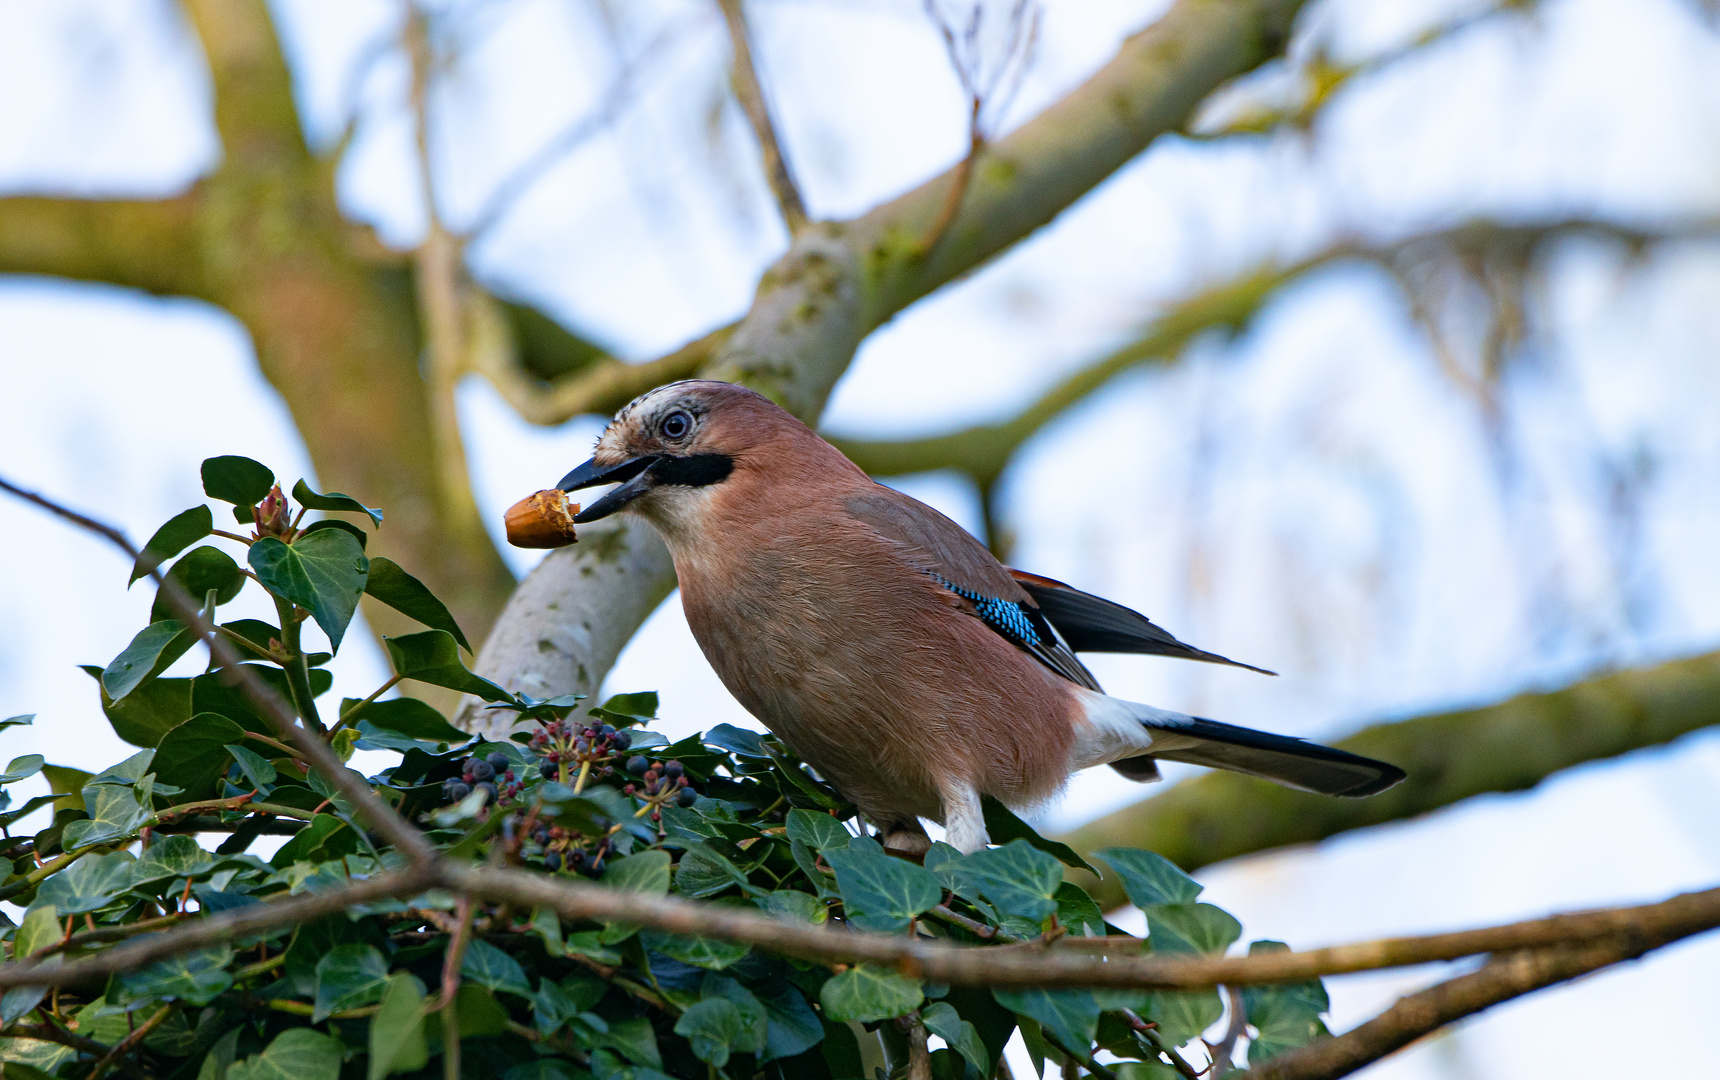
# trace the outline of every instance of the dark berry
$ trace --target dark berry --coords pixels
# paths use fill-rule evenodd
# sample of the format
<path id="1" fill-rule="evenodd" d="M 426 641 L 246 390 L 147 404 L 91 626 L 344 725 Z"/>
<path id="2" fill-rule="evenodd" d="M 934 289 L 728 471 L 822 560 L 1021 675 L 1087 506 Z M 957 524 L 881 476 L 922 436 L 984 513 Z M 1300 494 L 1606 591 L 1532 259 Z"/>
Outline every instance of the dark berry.
<path id="1" fill-rule="evenodd" d="M 627 750 L 631 745 L 631 735 L 625 731 L 617 731 L 610 738 L 611 744 L 616 750 L 621 751 Z"/>
<path id="2" fill-rule="evenodd" d="M 510 758 L 505 753 L 499 752 L 493 752 L 485 759 L 493 768 L 496 772 L 502 772 L 508 769 L 511 764 Z"/>
<path id="3" fill-rule="evenodd" d="M 586 869 L 586 873 L 590 876 L 595 878 L 601 875 L 605 867 L 605 863 L 603 858 L 599 856 L 588 863 Z"/>
<path id="4" fill-rule="evenodd" d="M 597 729 L 597 733 L 602 736 L 607 737 L 613 736 L 617 733 L 617 729 L 607 723 L 602 725 Z"/>
<path id="5" fill-rule="evenodd" d="M 680 777 L 684 773 L 684 768 L 679 761 L 671 760 L 664 767 L 664 774 L 672 778 Z"/>
<path id="6" fill-rule="evenodd" d="M 636 776 L 642 776 L 649 770 L 650 764 L 648 760 L 642 756 L 635 756 L 626 761 L 626 770 L 630 773 Z"/>
<path id="7" fill-rule="evenodd" d="M 576 849 L 568 853 L 568 864 L 573 867 L 577 868 L 584 863 L 586 857 L 584 851 Z"/>
<path id="8" fill-rule="evenodd" d="M 559 775 L 559 767 L 555 762 L 549 761 L 543 761 L 539 769 L 541 776 L 547 779 L 553 779 Z"/>
<path id="9" fill-rule="evenodd" d="M 698 796 L 696 792 L 690 787 L 684 787 L 679 790 L 676 796 L 676 801 L 678 805 L 684 808 L 691 808 L 697 800 Z"/>
<path id="10" fill-rule="evenodd" d="M 553 871 L 561 869 L 562 865 L 562 858 L 560 854 L 556 852 L 550 852 L 544 856 L 544 865 L 546 869 Z"/>
<path id="11" fill-rule="evenodd" d="M 497 801 L 497 789 L 495 784 L 486 780 L 478 783 L 474 786 L 474 790 L 482 790 L 487 792 L 489 802 L 493 804 Z"/>
<path id="12" fill-rule="evenodd" d="M 455 781 L 448 786 L 448 797 L 450 801 L 457 802 L 463 799 L 469 795 L 472 789 L 467 783 Z"/>
<path id="13" fill-rule="evenodd" d="M 487 761 L 480 761 L 474 763 L 468 771 L 468 775 L 475 781 L 489 781 L 496 775 L 496 769 Z"/>

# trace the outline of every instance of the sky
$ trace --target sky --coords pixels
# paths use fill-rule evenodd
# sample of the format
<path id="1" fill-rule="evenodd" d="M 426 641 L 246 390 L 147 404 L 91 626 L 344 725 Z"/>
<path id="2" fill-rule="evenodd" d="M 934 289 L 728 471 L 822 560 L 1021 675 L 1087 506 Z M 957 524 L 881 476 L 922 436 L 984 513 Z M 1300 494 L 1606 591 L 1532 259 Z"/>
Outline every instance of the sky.
<path id="1" fill-rule="evenodd" d="M 1202 339 L 1172 368 L 1128 374 L 1036 436 L 1005 476 L 1002 514 L 1017 538 L 1013 562 L 1138 607 L 1187 641 L 1283 672 L 1280 678 L 1143 657 L 1091 657 L 1090 665 L 1114 695 L 1292 734 L 1332 739 L 1365 724 L 1557 685 L 1598 669 L 1708 651 L 1720 640 L 1720 364 L 1720 262 L 1711 243 L 1674 245 L 1640 259 L 1613 243 L 1576 239 L 1541 254 L 1531 340 L 1501 386 L 1510 421 L 1502 456 L 1377 263 L 1335 263 L 1283 291 L 1233 340 Z M 907 438 L 1007 416 L 1199 286 L 1351 236 L 1376 243 L 1470 219 L 1593 216 L 1650 226 L 1715 215 L 1720 199 L 1720 39 L 1674 0 L 1567 0 L 1475 27 L 1344 90 L 1310 133 L 1260 140 L 1165 139 L 1027 242 L 878 330 L 834 393 L 824 425 L 841 434 Z M 721 104 L 726 44 L 712 4 L 496 0 L 458 6 L 461 49 L 437 96 L 436 162 L 443 216 L 460 228 L 537 145 L 599 108 L 628 56 L 639 70 L 621 113 L 532 183 L 471 249 L 472 269 L 491 287 L 527 298 L 629 357 L 647 359 L 736 317 L 785 243 L 739 113 Z M 1531 793 L 1477 799 L 1430 817 L 1203 870 L 1208 898 L 1240 916 L 1249 936 L 1310 945 L 1472 926 L 1707 887 L 1720 875 L 1720 736 L 1708 733 L 1557 776 Z M 315 476 L 279 399 L 257 372 L 244 328 L 210 305 L 35 278 L 0 277 L 0 474 L 122 525 L 136 540 L 200 498 L 196 463 L 216 453 L 258 457 L 286 481 Z M 144 196 L 178 191 L 218 158 L 196 44 L 164 1 L 0 2 L 1 192 Z M 918 3 L 756 0 L 756 53 L 813 216 L 852 216 L 950 166 L 966 140 L 961 95 Z M 146 618 L 150 596 L 103 545 L 10 500 L 0 508 L 0 716 L 36 712 L 36 726 L 7 730 L 5 752 L 90 768 L 124 757 L 78 664 L 108 662 Z M 1612 1075 L 1619 1067 L 1720 1074 L 1720 1048 L 1691 1034 L 1711 1022 L 1719 944 L 1709 939 L 1487 1013 L 1364 1072 L 1382 1078 Z M 398 56 L 372 48 L 395 24 L 393 3 L 281 0 L 274 4 L 312 140 L 332 146 L 356 106 L 359 124 L 339 177 L 344 207 L 400 247 L 422 232 Z M 501 510 L 586 458 L 601 419 L 533 429 L 476 377 L 460 386 L 459 408 L 476 494 L 499 539 Z M 624 653 L 605 689 L 660 691 L 671 737 L 725 722 L 756 726 L 705 666 L 672 596 Z M 1016 125 L 1089 75 L 1162 3 L 1048 1 L 1034 63 L 1001 127 Z M 1305 26 L 1340 59 L 1375 56 L 1476 5 L 1316 3 Z M 1420 969 L 1329 980 L 1339 1030 L 1450 972 Z M 1143 789 L 1096 769 L 1037 817 L 1048 832 L 1137 800 Z M 335 666 L 335 694 L 364 696 L 388 675 L 372 639 L 355 629 Z M 893 482 L 978 531 L 978 503 L 960 477 L 933 474 Z M 1282 92 L 1269 70 L 1214 106 Z M 1604 1024 L 1618 1056 L 1597 1055 L 1572 1037 Z M 1602 496 L 1620 474 L 1626 516 Z M 503 547 L 521 574 L 537 555 Z"/>

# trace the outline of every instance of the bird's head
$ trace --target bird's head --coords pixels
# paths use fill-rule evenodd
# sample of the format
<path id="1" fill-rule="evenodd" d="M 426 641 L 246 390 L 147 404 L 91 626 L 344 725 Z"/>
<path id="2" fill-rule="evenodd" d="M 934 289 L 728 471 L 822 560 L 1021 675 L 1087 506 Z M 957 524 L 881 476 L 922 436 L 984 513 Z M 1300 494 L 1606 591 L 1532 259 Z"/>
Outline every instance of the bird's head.
<path id="1" fill-rule="evenodd" d="M 690 517 L 740 469 L 756 466 L 769 455 L 765 447 L 780 444 L 783 438 L 819 440 L 795 418 L 758 393 L 731 383 L 703 380 L 670 383 L 645 393 L 619 411 L 600 438 L 591 459 L 564 476 L 557 486 L 567 492 L 607 484 L 617 485 L 575 517 L 577 523 L 593 522 L 627 507 L 665 526 Z"/>

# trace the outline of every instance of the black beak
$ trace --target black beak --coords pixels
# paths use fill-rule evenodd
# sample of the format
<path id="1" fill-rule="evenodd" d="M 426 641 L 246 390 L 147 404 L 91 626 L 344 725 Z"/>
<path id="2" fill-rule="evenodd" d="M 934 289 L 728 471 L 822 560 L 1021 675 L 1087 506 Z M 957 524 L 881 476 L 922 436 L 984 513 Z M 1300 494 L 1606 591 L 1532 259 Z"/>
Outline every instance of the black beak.
<path id="1" fill-rule="evenodd" d="M 640 456 L 606 468 L 597 465 L 594 460 L 588 460 L 562 478 L 556 487 L 564 491 L 573 491 L 611 483 L 619 485 L 576 516 L 573 521 L 583 524 L 598 520 L 619 510 L 629 502 L 650 490 L 656 484 L 649 469 L 660 460 L 657 456 Z"/>

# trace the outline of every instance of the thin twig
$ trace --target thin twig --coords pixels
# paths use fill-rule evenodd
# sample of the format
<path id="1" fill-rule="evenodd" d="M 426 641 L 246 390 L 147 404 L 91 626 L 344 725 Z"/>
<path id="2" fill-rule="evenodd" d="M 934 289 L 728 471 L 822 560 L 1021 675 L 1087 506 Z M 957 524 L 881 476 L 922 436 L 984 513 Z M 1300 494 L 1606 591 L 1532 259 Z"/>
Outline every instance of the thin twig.
<path id="1" fill-rule="evenodd" d="M 1228 985 L 1225 990 L 1230 1013 L 1225 1032 L 1217 1044 L 1208 1043 L 1207 1047 L 1213 1063 L 1212 1067 L 1214 1080 L 1226 1070 L 1234 1068 L 1234 1053 L 1240 1038 L 1246 1034 L 1247 1023 L 1245 1003 L 1241 988 Z"/>
<path id="2" fill-rule="evenodd" d="M 732 47 L 732 87 L 759 144 L 764 163 L 766 178 L 790 234 L 799 233 L 809 221 L 802 197 L 781 147 L 776 128 L 752 53 L 742 0 L 718 0 L 727 26 Z"/>
<path id="3" fill-rule="evenodd" d="M 85 1080 L 99 1080 L 114 1063 L 135 1048 L 146 1036 L 163 1022 L 174 1008 L 172 1004 L 163 1006 L 146 1021 L 130 1032 L 124 1040 L 114 1046 L 107 1055 L 98 1061 Z"/>

